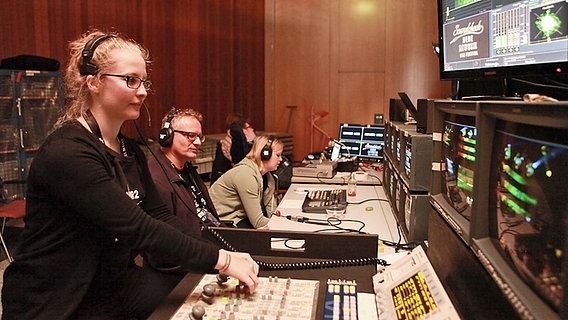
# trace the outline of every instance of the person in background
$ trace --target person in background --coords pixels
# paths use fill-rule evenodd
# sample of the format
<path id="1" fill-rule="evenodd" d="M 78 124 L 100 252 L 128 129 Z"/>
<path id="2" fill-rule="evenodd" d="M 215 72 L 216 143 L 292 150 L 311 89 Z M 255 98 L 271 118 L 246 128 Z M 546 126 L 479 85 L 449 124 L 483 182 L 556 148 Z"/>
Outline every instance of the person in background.
<path id="1" fill-rule="evenodd" d="M 244 159 L 220 177 L 210 188 L 211 197 L 219 215 L 223 219 L 232 220 L 236 226 L 246 228 L 262 228 L 266 226 L 276 207 L 274 196 L 275 188 L 275 179 L 270 173 L 278 168 L 279 164 L 282 159 L 283 143 L 273 136 L 261 136 L 256 138 L 251 150 Z"/>
<path id="2" fill-rule="evenodd" d="M 164 116 L 158 140 L 160 146 L 158 151 L 148 161 L 148 165 L 152 178 L 161 197 L 168 207 L 194 235 L 201 236 L 201 224 L 213 226 L 220 226 L 219 218 L 209 194 L 208 190 L 197 170 L 190 162 L 196 158 L 200 147 L 205 140 L 202 131 L 203 116 L 198 112 L 192 109 L 179 109 L 173 108 Z M 171 265 L 156 255 L 144 254 L 145 262 L 150 266 L 160 271 L 177 274 L 185 274 L 186 270 L 178 266 Z"/>
<path id="3" fill-rule="evenodd" d="M 146 319 L 169 292 L 163 288 L 162 273 L 135 265 L 132 252 L 160 253 L 174 264 L 210 273 L 219 271 L 243 281 L 253 292 L 258 283 L 258 266 L 248 254 L 228 252 L 211 243 L 194 236 L 162 201 L 152 181 L 144 154 L 134 141 L 123 136 L 120 131 L 124 121 L 137 119 L 151 84 L 148 75 L 149 56 L 147 50 L 135 41 L 117 33 L 107 34 L 93 29 L 70 43 L 70 59 L 65 75 L 66 110 L 36 154 L 28 174 L 25 225 L 14 260 L 5 270 L 2 291 L 3 320 L 18 319 Z"/>
<path id="4" fill-rule="evenodd" d="M 213 184 L 220 176 L 242 160 L 248 153 L 251 149 L 253 143 L 256 136 L 253 128 L 246 117 L 239 113 L 228 114 L 226 121 L 228 128 L 226 136 L 217 145 L 215 157 L 212 168 L 211 179 L 211 184 Z"/>

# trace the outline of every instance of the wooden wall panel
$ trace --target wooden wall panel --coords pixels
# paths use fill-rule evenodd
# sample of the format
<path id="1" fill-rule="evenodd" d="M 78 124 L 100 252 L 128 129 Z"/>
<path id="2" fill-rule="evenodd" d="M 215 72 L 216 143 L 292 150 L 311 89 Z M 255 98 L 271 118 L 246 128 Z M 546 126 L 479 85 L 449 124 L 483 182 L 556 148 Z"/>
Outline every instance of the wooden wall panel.
<path id="1" fill-rule="evenodd" d="M 437 59 L 432 50 L 431 42 L 437 39 L 436 0 L 332 0 L 310 1 L 266 0 L 266 20 L 271 25 L 265 29 L 267 33 L 266 54 L 267 59 L 266 72 L 266 126 L 270 129 L 286 129 L 285 117 L 289 112 L 286 105 L 297 105 L 290 131 L 294 137 L 295 160 L 299 160 L 309 152 L 320 150 L 325 140 L 323 135 L 311 129 L 309 125 L 311 106 L 318 112 L 328 112 L 328 116 L 317 123 L 323 130 L 336 138 L 340 122 L 373 123 L 374 113 L 383 113 L 387 118 L 389 98 L 397 98 L 397 91 L 407 91 L 412 98 L 443 97 L 450 92 L 450 83 L 439 81 Z M 315 140 L 312 144 L 312 134 Z"/>
<path id="2" fill-rule="evenodd" d="M 289 110 L 286 106 L 295 105 L 289 130 L 295 135 L 295 145 L 310 146 L 312 139 L 310 125 L 312 111 L 316 113 L 329 110 L 330 81 L 331 77 L 330 68 L 330 29 L 331 7 L 329 1 L 276 1 L 274 12 L 274 39 L 273 52 L 274 56 L 273 65 L 268 67 L 274 76 L 274 107 L 267 111 L 266 127 L 270 130 L 285 131 L 288 122 Z M 317 124 L 324 125 L 329 118 L 324 118 Z M 307 148 L 300 148 L 302 153 Z"/>
<path id="3" fill-rule="evenodd" d="M 202 21 L 204 6 L 202 2 L 198 1 L 174 1 L 173 10 L 172 14 L 174 18 L 170 22 L 172 30 L 171 39 L 160 40 L 161 35 L 155 34 L 157 42 L 163 41 L 162 46 L 169 49 L 168 42 L 173 44 L 171 51 L 164 56 L 170 58 L 162 62 L 166 64 L 169 77 L 169 81 L 163 86 L 166 91 L 161 95 L 171 96 L 176 92 L 184 92 L 184 94 L 178 95 L 175 100 L 178 107 L 186 107 L 197 108 L 202 107 L 194 104 L 200 101 L 201 83 L 200 74 L 202 69 L 199 62 L 202 54 L 201 45 L 203 41 L 202 36 Z M 166 90 L 173 86 L 175 90 Z M 205 118 L 211 118 L 208 112 Z M 195 88 L 198 90 L 190 90 L 190 88 Z"/>
<path id="4" fill-rule="evenodd" d="M 233 99 L 234 101 L 234 92 L 233 88 L 234 82 L 234 40 L 235 35 L 234 26 L 234 17 L 231 13 L 234 9 L 232 4 L 222 0 L 208 2 L 203 15 L 204 21 L 201 25 L 205 28 L 202 33 L 201 41 L 202 55 L 201 60 L 207 62 L 201 66 L 200 81 L 202 101 L 207 101 L 219 114 L 211 115 L 222 119 L 230 112 L 234 110 Z M 231 46 L 231 51 L 224 49 Z M 225 10 L 220 9 L 225 6 Z M 222 11 L 222 14 L 216 14 Z"/>
<path id="5" fill-rule="evenodd" d="M 259 129 L 264 122 L 264 79 L 265 75 L 264 68 L 265 61 L 264 36 L 264 6 L 253 5 L 251 2 L 260 2 L 257 0 L 240 0 L 235 2 L 236 7 L 235 11 L 245 13 L 235 16 L 235 30 L 234 45 L 235 49 L 234 64 L 234 96 L 236 103 L 236 111 L 249 115 L 250 121 Z M 262 80 L 261 86 L 255 83 L 258 79 L 255 74 L 251 74 L 250 70 L 262 70 Z M 258 21 L 260 17 L 263 21 Z"/>
<path id="6" fill-rule="evenodd" d="M 374 113 L 384 113 L 382 97 L 384 96 L 384 73 L 341 73 L 340 78 L 338 102 L 340 106 L 337 111 L 337 124 L 344 122 L 363 124 L 373 123 L 373 117 Z M 338 124 L 335 128 L 331 127 L 330 132 L 335 139 L 338 135 Z"/>
<path id="7" fill-rule="evenodd" d="M 382 0 L 369 0 L 365 1 L 357 0 L 340 0 L 339 5 L 337 27 L 338 31 L 337 38 L 338 45 L 339 65 L 338 67 L 340 72 L 384 72 L 384 66 L 385 60 L 382 58 L 385 46 L 386 1 Z"/>
<path id="8" fill-rule="evenodd" d="M 229 112 L 238 111 L 249 115 L 257 130 L 289 131 L 294 135 L 296 154 L 303 155 L 311 150 L 311 136 L 322 138 L 310 129 L 311 112 L 329 112 L 318 124 L 329 133 L 336 133 L 339 122 L 358 122 L 368 119 L 381 110 L 385 113 L 389 98 L 395 97 L 398 91 L 404 90 L 414 99 L 425 97 L 442 97 L 450 93 L 450 83 L 438 81 L 438 63 L 430 44 L 437 39 L 436 0 L 405 0 L 403 6 L 399 0 L 330 0 L 308 1 L 266 0 L 147 0 L 143 2 L 132 0 L 101 1 L 29 0 L 5 0 L 0 15 L 0 59 L 26 53 L 55 58 L 65 65 L 67 57 L 67 43 L 91 27 L 105 29 L 114 28 L 129 35 L 147 46 L 152 54 L 154 91 L 147 101 L 151 112 L 152 128 L 142 128 L 147 135 L 157 135 L 161 117 L 173 106 L 198 108 L 205 116 L 204 130 L 211 133 L 224 131 L 224 117 Z M 298 106 L 292 113 L 292 120 L 288 127 L 289 105 Z M 139 122 L 144 124 L 147 120 L 143 114 Z"/>
<path id="9" fill-rule="evenodd" d="M 387 75 L 385 91 L 386 98 L 398 97 L 397 92 L 404 91 L 415 101 L 419 98 L 440 98 L 448 96 L 450 92 L 451 82 L 439 80 L 439 61 L 432 47 L 432 43 L 437 41 L 438 34 L 437 23 L 437 8 L 435 0 L 413 1 L 413 5 L 401 6 L 398 1 L 387 1 L 388 5 L 387 9 L 389 13 L 386 17 L 387 25 L 392 26 L 387 33 L 387 41 L 388 45 L 385 55 L 387 61 L 385 74 Z"/>
<path id="10" fill-rule="evenodd" d="M 337 116 L 332 118 L 330 131 L 336 139 L 338 135 L 338 124 L 342 122 L 359 123 L 372 123 L 374 113 L 385 113 L 383 101 L 384 91 L 385 65 L 384 53 L 386 42 L 385 28 L 386 4 L 385 0 L 370 0 L 366 1 L 354 0 L 339 0 L 339 5 L 337 25 L 338 60 L 339 81 L 337 85 L 337 109 L 332 109 L 332 114 Z"/>
<path id="11" fill-rule="evenodd" d="M 149 118 L 143 112 L 139 121 L 144 133 L 149 136 L 156 136 L 160 128 L 160 120 L 172 106 L 196 108 L 205 115 L 204 129 L 205 133 L 216 133 L 225 131 L 224 118 L 227 113 L 236 110 L 253 115 L 256 128 L 264 130 L 264 108 L 258 108 L 258 101 L 264 102 L 264 47 L 263 43 L 264 5 L 263 1 L 219 0 L 112 0 L 103 1 L 81 0 L 74 1 L 60 0 L 4 0 L 0 13 L 0 59 L 23 54 L 30 54 L 58 59 L 64 67 L 67 60 L 67 44 L 90 28 L 97 28 L 104 31 L 113 30 L 123 33 L 140 42 L 150 50 L 152 61 L 152 71 L 153 91 L 147 100 L 152 122 L 150 129 L 146 124 Z M 126 124 L 126 133 L 136 134 L 132 124 Z M 255 92 L 254 99 L 248 99 L 250 92 Z M 234 62 L 237 58 L 244 63 L 240 64 Z"/>

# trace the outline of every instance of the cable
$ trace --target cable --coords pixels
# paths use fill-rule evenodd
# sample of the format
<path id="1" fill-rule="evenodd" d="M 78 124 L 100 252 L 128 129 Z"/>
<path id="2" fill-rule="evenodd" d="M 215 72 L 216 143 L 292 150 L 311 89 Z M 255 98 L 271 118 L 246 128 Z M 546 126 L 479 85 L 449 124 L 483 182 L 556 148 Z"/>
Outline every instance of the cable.
<path id="1" fill-rule="evenodd" d="M 218 232 L 211 227 L 203 224 L 202 229 L 207 231 L 214 236 L 217 241 L 221 244 L 223 248 L 229 251 L 236 252 L 237 252 L 237 250 L 222 237 Z"/>
<path id="2" fill-rule="evenodd" d="M 329 268 L 344 267 L 357 266 L 372 265 L 374 264 L 384 266 L 390 265 L 384 260 L 379 258 L 373 257 L 368 258 L 348 259 L 331 260 L 319 261 L 308 262 L 292 263 L 268 263 L 261 261 L 257 261 L 258 264 L 261 270 L 301 270 L 320 269 Z"/>
<path id="3" fill-rule="evenodd" d="M 548 78 L 546 78 L 548 81 L 556 85 L 563 87 L 568 88 L 568 84 L 564 83 Z"/>
<path id="4" fill-rule="evenodd" d="M 530 81 L 525 80 L 517 78 L 513 78 L 509 79 L 511 80 L 527 84 L 537 87 L 547 88 L 551 89 L 568 90 L 568 86 L 564 85 L 550 85 L 537 83 Z"/>
<path id="5" fill-rule="evenodd" d="M 380 183 L 376 184 L 373 185 L 377 186 L 382 186 L 383 184 L 383 183 L 380 177 L 376 175 L 372 174 L 369 174 L 367 175 L 374 178 Z"/>
<path id="6" fill-rule="evenodd" d="M 388 199 L 374 198 L 369 198 L 371 199 L 366 199 L 359 202 L 347 202 L 348 205 L 357 205 L 362 204 L 366 202 L 372 201 L 376 201 L 389 202 Z"/>
<path id="7" fill-rule="evenodd" d="M 326 219 L 314 219 L 302 216 L 294 216 L 288 215 L 283 217 L 289 220 L 304 223 L 320 225 L 333 227 L 335 229 L 323 229 L 325 230 L 334 231 L 339 230 L 348 232 L 352 232 L 364 234 L 368 234 L 362 231 L 366 224 L 362 221 L 353 219 L 342 219 L 335 217 L 329 217 Z M 351 222 L 360 223 L 361 227 L 358 229 L 345 228 L 340 226 L 344 222 Z"/>

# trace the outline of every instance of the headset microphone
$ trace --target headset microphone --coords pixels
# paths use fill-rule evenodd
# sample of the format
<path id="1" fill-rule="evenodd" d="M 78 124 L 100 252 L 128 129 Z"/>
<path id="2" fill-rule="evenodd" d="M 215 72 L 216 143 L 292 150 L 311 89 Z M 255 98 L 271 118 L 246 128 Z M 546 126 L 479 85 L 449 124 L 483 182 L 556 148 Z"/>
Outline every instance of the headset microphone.
<path id="1" fill-rule="evenodd" d="M 268 141 L 262 149 L 261 152 L 260 156 L 261 160 L 265 161 L 270 160 L 270 159 L 272 155 L 272 144 L 275 139 L 275 136 L 271 135 L 268 137 Z"/>
<path id="2" fill-rule="evenodd" d="M 93 59 L 95 49 L 97 48 L 100 43 L 107 39 L 112 38 L 117 36 L 110 34 L 106 34 L 104 35 L 98 36 L 88 41 L 82 51 L 81 54 L 82 59 L 80 67 L 80 75 L 96 75 L 98 72 L 98 67 L 90 61 Z"/>
<path id="3" fill-rule="evenodd" d="M 151 117 L 148 106 L 147 105 L 144 101 L 142 104 L 142 105 L 145 109 L 147 114 L 148 120 L 148 127 L 151 127 Z"/>
<path id="4" fill-rule="evenodd" d="M 173 141 L 174 134 L 174 130 L 171 125 L 171 123 L 177 112 L 178 112 L 176 108 L 172 108 L 168 114 L 165 121 L 163 126 L 159 133 L 158 140 L 160 146 L 165 147 L 170 147 Z"/>

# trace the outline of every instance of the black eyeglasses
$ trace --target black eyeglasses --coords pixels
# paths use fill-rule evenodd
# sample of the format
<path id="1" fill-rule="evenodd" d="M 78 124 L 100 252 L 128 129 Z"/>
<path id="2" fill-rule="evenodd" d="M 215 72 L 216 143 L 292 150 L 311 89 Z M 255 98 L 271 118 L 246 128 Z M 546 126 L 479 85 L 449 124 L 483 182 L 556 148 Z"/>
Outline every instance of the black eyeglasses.
<path id="1" fill-rule="evenodd" d="M 145 80 L 138 77 L 126 75 L 110 74 L 102 74 L 102 76 L 109 76 L 122 78 L 126 81 L 127 87 L 133 89 L 137 89 L 143 84 L 146 90 L 149 90 L 152 84 L 151 80 L 145 79 Z"/>
<path id="2" fill-rule="evenodd" d="M 201 142 L 204 142 L 205 140 L 205 136 L 201 134 L 199 134 L 192 132 L 183 131 L 177 130 L 175 130 L 173 131 L 181 134 L 186 137 L 189 142 L 191 142 L 195 141 L 196 138 L 199 138 Z"/>

